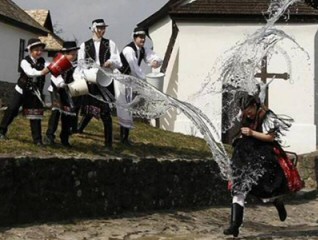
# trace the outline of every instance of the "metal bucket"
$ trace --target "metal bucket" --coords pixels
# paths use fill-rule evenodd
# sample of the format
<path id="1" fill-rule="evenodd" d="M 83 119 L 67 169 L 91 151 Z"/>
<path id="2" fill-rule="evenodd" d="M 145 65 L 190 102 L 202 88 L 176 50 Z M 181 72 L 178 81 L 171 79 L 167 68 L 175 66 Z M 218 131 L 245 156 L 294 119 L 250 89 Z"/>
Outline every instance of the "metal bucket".
<path id="1" fill-rule="evenodd" d="M 160 91 L 163 91 L 163 86 L 165 74 L 160 72 L 153 72 L 146 75 L 146 81 L 150 84 L 156 88 Z"/>
<path id="2" fill-rule="evenodd" d="M 55 77 L 59 76 L 61 74 L 72 67 L 72 63 L 66 58 L 66 56 L 60 53 L 57 54 L 57 55 L 49 65 L 48 68 L 52 75 Z"/>

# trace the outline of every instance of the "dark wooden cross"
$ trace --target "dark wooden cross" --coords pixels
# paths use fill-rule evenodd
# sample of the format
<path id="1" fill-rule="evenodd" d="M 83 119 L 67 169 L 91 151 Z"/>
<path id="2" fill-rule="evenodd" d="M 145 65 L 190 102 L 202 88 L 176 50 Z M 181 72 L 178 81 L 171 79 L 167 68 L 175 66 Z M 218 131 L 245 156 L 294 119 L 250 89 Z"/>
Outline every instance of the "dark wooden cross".
<path id="1" fill-rule="evenodd" d="M 289 74 L 285 72 L 286 73 L 268 73 L 267 70 L 267 56 L 264 56 L 263 60 L 262 58 L 262 64 L 261 71 L 260 73 L 256 73 L 255 76 L 256 78 L 260 78 L 265 85 L 268 78 L 271 79 L 275 78 L 276 79 L 281 79 L 288 80 L 290 76 Z M 266 95 L 264 104 L 267 106 L 268 106 L 268 87 L 266 90 Z"/>

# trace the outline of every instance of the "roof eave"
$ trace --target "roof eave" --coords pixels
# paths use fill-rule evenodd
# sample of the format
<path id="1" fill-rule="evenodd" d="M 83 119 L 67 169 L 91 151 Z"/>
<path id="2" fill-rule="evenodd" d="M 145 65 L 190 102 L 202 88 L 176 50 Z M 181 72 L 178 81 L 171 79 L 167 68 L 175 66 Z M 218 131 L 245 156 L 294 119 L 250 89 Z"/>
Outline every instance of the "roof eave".
<path id="1" fill-rule="evenodd" d="M 0 14 L 0 21 L 1 21 L 10 25 L 21 28 L 30 32 L 41 35 L 42 36 L 46 36 L 48 35 L 48 31 L 45 31 L 43 30 L 29 25 L 21 22 Z"/>
<path id="2" fill-rule="evenodd" d="M 264 15 L 256 14 L 209 14 L 187 13 L 171 13 L 170 15 L 171 19 L 175 20 L 176 21 L 199 21 L 203 22 L 212 21 L 218 21 L 222 20 L 224 22 L 238 22 L 238 20 L 241 22 L 256 22 L 254 21 L 266 22 L 265 16 Z M 318 21 L 318 15 L 290 15 L 288 20 L 287 21 L 283 19 L 283 18 L 278 21 L 278 23 L 286 22 L 287 23 L 301 22 L 302 23 L 317 23 Z"/>

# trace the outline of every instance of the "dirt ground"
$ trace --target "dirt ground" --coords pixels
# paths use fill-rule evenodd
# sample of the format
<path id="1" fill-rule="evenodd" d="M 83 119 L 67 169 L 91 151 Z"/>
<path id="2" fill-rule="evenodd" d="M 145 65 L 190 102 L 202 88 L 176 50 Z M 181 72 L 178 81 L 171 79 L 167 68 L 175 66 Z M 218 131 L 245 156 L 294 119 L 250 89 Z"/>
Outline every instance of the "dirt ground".
<path id="1" fill-rule="evenodd" d="M 228 224 L 230 210 L 226 207 L 215 207 L 203 209 L 170 211 L 142 214 L 127 214 L 113 218 L 93 220 L 81 220 L 69 222 L 21 226 L 0 229 L 0 240 L 4 239 L 13 240 L 124 240 L 136 239 L 143 240 L 190 240 L 198 239 L 202 240 L 225 239 L 232 239 L 232 237 L 225 237 L 222 233 L 224 226 Z M 288 217 L 285 222 L 280 222 L 275 208 L 270 204 L 257 204 L 255 205 L 247 204 L 245 211 L 244 224 L 241 229 L 239 239 L 318 239 L 318 197 L 310 200 L 299 199 L 287 201 L 286 208 L 288 213 Z"/>

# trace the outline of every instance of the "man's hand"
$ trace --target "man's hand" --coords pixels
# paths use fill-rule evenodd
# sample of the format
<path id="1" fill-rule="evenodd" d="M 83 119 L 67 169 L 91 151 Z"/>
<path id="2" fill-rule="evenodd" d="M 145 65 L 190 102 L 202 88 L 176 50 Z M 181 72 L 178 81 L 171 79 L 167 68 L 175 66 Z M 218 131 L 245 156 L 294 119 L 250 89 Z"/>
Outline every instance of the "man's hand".
<path id="1" fill-rule="evenodd" d="M 112 62 L 108 61 L 106 61 L 103 66 L 106 68 L 112 68 L 113 65 Z"/>
<path id="2" fill-rule="evenodd" d="M 153 68 L 157 68 L 161 66 L 160 65 L 158 61 L 154 60 L 151 64 L 152 69 Z"/>
<path id="3" fill-rule="evenodd" d="M 45 75 L 49 73 L 49 70 L 46 66 L 41 72 L 42 75 Z"/>
<path id="4" fill-rule="evenodd" d="M 64 83 L 61 83 L 59 87 L 61 88 L 65 88 L 64 89 L 68 88 L 68 85 Z"/>

